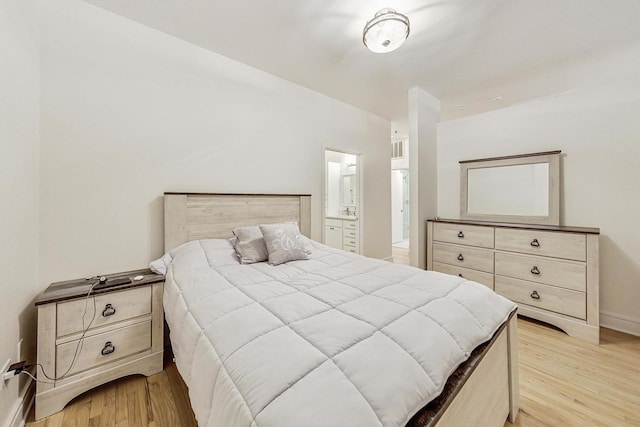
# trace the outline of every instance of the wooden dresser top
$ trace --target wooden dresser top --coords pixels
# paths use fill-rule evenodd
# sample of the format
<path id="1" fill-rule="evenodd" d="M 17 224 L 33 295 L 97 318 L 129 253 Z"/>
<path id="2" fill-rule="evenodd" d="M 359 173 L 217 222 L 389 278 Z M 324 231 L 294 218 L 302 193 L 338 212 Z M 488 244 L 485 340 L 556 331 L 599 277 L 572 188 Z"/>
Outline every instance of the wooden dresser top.
<path id="1" fill-rule="evenodd" d="M 92 285 L 98 281 L 97 276 L 90 279 L 84 278 L 53 283 L 36 298 L 35 303 L 36 306 L 49 303 L 62 301 L 86 296 Z M 156 274 L 148 269 L 141 269 L 132 271 L 116 273 L 106 275 L 108 279 L 127 278 L 131 279 L 130 283 L 94 290 L 91 295 L 96 295 L 116 291 L 143 286 L 164 281 L 164 276 Z M 134 281 L 133 278 L 139 275 L 144 276 L 142 280 Z"/>
<path id="2" fill-rule="evenodd" d="M 548 225 L 528 224 L 493 222 L 477 221 L 471 220 L 451 219 L 437 218 L 435 219 L 430 219 L 427 221 L 446 223 L 471 225 L 497 227 L 498 228 L 513 228 L 529 230 L 539 230 L 563 232 L 573 233 L 596 234 L 600 234 L 599 228 L 584 227 L 562 226 Z"/>

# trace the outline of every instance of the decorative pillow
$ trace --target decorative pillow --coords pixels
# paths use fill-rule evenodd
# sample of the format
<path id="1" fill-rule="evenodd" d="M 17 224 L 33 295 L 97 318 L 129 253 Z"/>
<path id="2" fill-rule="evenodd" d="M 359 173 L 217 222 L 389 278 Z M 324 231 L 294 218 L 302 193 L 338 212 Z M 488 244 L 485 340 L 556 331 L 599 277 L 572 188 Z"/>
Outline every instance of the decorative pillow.
<path id="1" fill-rule="evenodd" d="M 239 257 L 242 264 L 247 264 L 266 261 L 268 258 L 268 252 L 260 227 L 256 226 L 249 226 L 232 229 L 232 231 L 237 238 L 237 242 L 235 246 L 235 250 Z"/>
<path id="2" fill-rule="evenodd" d="M 282 223 L 278 224 L 259 225 L 264 239 L 268 253 L 268 260 L 271 265 L 278 265 L 290 261 L 308 259 L 308 252 L 305 246 L 304 240 L 296 223 Z"/>

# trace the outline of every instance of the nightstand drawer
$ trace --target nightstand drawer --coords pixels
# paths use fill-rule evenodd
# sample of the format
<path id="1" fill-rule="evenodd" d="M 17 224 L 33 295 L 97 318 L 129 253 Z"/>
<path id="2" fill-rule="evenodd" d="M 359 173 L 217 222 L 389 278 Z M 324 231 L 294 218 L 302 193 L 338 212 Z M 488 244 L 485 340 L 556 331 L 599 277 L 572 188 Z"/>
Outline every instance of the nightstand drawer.
<path id="1" fill-rule="evenodd" d="M 91 323 L 91 329 L 151 313 L 151 286 L 144 286 L 128 290 L 99 294 L 94 297 L 84 298 L 58 303 L 57 310 L 57 336 L 60 337 L 74 333 L 83 332 L 83 316 L 86 307 L 86 313 L 84 317 L 84 324 L 85 328 Z M 94 305 L 93 298 L 95 298 L 95 317 L 92 324 L 91 320 L 94 316 Z"/>
<path id="2" fill-rule="evenodd" d="M 126 357 L 151 348 L 151 320 L 91 336 L 85 338 L 73 367 L 67 375 L 71 375 L 107 363 Z M 56 347 L 56 377 L 62 376 L 68 370 L 72 363 L 78 344 L 78 340 L 67 342 Z"/>
<path id="3" fill-rule="evenodd" d="M 488 248 L 494 248 L 494 229 L 491 227 L 487 227 L 459 224 L 440 223 L 436 222 L 433 225 L 433 239 L 437 241 L 473 246 Z"/>
<path id="4" fill-rule="evenodd" d="M 433 245 L 433 261 L 482 271 L 489 273 L 493 273 L 494 269 L 494 255 L 493 251 L 464 246 L 435 243 Z"/>

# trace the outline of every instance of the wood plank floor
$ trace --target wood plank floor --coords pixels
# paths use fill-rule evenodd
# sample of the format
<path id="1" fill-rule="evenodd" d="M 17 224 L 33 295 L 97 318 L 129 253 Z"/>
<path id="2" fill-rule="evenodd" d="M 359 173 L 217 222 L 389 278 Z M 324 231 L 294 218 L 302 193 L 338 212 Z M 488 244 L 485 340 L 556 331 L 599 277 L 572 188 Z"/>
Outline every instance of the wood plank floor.
<path id="1" fill-rule="evenodd" d="M 396 246 L 392 246 L 392 254 L 393 262 L 401 264 L 410 265 L 410 258 L 409 249 L 407 248 L 401 248 Z"/>
<path id="2" fill-rule="evenodd" d="M 34 421 L 34 411 L 32 410 L 26 423 L 26 427 L 138 427 L 142 426 L 163 427 L 195 427 L 197 424 L 189 403 L 188 391 L 177 370 L 174 363 L 169 363 L 161 373 L 148 377 L 138 375 L 126 377 L 95 388 L 81 395 L 68 404 L 63 411 L 38 421 Z"/>
<path id="3" fill-rule="evenodd" d="M 640 338 L 601 327 L 601 342 L 599 346 L 572 338 L 559 331 L 532 321 L 518 320 L 521 403 L 521 410 L 514 426 L 640 426 Z M 507 422 L 505 426 L 513 425 Z"/>
<path id="4" fill-rule="evenodd" d="M 570 337 L 550 327 L 523 319 L 518 319 L 520 369 L 521 409 L 515 424 L 507 422 L 505 426 L 531 427 L 550 426 L 640 426 L 640 338 L 606 329 L 601 329 L 601 345 L 597 346 Z M 188 402 L 188 392 L 173 363 L 162 372 L 148 378 L 137 376 L 124 378 L 94 389 L 78 397 L 61 412 L 37 422 L 33 422 L 33 411 L 26 425 L 30 427 L 79 426 L 197 426 Z"/>

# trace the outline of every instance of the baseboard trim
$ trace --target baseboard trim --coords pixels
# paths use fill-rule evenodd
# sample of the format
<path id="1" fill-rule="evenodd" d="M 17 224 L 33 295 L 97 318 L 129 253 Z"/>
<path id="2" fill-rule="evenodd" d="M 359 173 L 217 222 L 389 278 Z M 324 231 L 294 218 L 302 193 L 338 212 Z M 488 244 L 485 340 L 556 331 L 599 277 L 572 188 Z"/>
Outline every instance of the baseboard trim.
<path id="1" fill-rule="evenodd" d="M 24 392 L 19 397 L 9 415 L 5 423 L 5 427 L 24 427 L 25 425 L 26 419 L 33 404 L 35 399 L 35 383 L 29 376 L 27 383 L 24 387 Z"/>
<path id="2" fill-rule="evenodd" d="M 640 336 L 640 319 L 634 319 L 616 314 L 605 312 L 600 312 L 600 326 L 626 333 L 636 336 Z"/>

